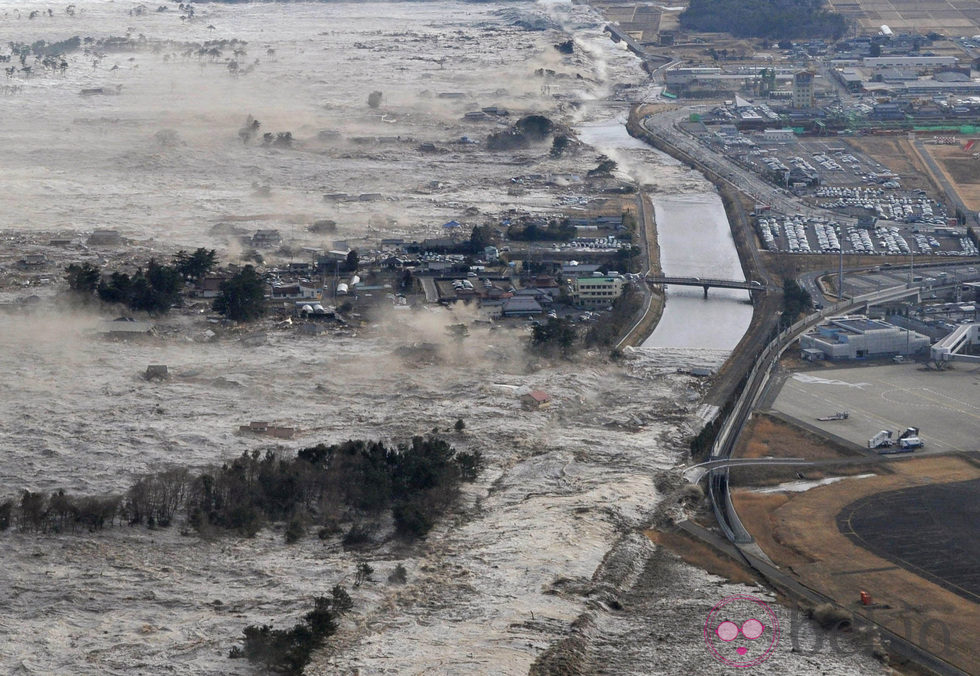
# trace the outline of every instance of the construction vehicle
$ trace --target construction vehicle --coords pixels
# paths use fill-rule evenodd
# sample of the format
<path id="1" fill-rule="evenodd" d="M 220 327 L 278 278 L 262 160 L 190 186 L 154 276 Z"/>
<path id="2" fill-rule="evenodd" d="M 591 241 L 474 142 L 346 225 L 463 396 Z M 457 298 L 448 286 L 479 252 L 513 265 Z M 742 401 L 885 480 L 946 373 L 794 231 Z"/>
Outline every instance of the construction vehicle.
<path id="1" fill-rule="evenodd" d="M 868 442 L 868 448 L 871 449 L 890 448 L 894 445 L 894 441 L 892 439 L 892 432 L 889 430 L 881 430 L 872 437 Z"/>
<path id="2" fill-rule="evenodd" d="M 829 416 L 819 417 L 815 420 L 822 421 L 828 421 L 845 420 L 849 418 L 849 411 L 840 411 L 842 412 L 837 412 Z"/>

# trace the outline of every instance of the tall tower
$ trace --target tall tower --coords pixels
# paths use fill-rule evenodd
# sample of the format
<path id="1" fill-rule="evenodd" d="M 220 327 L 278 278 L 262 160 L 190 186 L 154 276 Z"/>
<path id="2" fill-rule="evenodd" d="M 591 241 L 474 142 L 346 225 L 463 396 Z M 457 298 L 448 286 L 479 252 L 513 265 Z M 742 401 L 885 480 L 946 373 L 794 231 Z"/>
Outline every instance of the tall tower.
<path id="1" fill-rule="evenodd" d="M 806 109 L 814 107 L 814 73 L 811 71 L 802 71 L 794 74 L 792 97 L 792 107 L 795 109 Z"/>

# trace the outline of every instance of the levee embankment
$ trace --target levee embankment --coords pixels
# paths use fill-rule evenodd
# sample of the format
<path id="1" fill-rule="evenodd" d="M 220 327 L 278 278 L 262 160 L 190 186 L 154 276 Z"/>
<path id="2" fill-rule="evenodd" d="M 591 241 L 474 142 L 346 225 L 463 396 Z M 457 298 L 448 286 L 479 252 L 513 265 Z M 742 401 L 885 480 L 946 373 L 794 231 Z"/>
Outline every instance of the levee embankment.
<path id="1" fill-rule="evenodd" d="M 640 123 L 642 116 L 640 110 L 643 106 L 632 106 L 627 123 L 627 131 L 634 137 L 640 139 L 700 172 L 716 187 L 722 200 L 731 228 L 734 241 L 746 279 L 761 281 L 770 286 L 779 285 L 760 260 L 754 241 L 754 234 L 743 202 L 744 198 L 715 172 L 695 158 L 664 140 L 649 133 Z M 706 399 L 707 404 L 721 407 L 732 398 L 738 385 L 749 371 L 757 355 L 771 338 L 778 319 L 777 313 L 781 305 L 781 293 L 775 290 L 756 298 L 751 324 L 742 339 L 720 371 Z"/>

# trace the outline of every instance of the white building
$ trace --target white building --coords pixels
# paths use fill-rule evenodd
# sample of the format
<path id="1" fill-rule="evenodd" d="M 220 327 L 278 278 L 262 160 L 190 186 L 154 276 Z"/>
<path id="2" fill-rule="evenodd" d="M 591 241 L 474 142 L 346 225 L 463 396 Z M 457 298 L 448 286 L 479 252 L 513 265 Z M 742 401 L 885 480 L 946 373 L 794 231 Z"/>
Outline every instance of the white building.
<path id="1" fill-rule="evenodd" d="M 819 350 L 830 360 L 871 358 L 914 354 L 929 347 L 931 342 L 930 337 L 878 320 L 870 319 L 862 315 L 850 315 L 832 318 L 800 337 L 800 349 L 812 360 L 814 353 L 809 350 Z"/>
<path id="2" fill-rule="evenodd" d="M 570 288 L 573 302 L 577 305 L 601 308 L 609 306 L 622 294 L 625 283 L 623 278 L 619 276 L 592 276 L 575 278 L 571 281 Z"/>
<path id="3" fill-rule="evenodd" d="M 959 62 L 955 56 L 883 56 L 881 57 L 864 57 L 862 61 L 865 66 L 876 69 L 883 68 L 917 68 L 930 69 L 954 66 Z"/>

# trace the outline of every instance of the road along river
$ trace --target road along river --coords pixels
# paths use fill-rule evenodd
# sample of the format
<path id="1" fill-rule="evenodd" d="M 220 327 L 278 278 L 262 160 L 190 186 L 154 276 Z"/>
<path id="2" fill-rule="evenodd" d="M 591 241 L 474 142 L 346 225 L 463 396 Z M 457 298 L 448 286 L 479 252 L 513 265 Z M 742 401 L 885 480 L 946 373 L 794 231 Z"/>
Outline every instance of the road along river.
<path id="1" fill-rule="evenodd" d="M 707 277 L 740 280 L 744 278 L 725 210 L 719 196 L 704 178 L 663 153 L 630 136 L 620 118 L 582 124 L 578 129 L 580 139 L 617 161 L 620 171 L 637 180 L 649 194 L 654 205 L 662 269 L 666 275 Z M 672 352 L 679 350 L 697 352 L 704 356 L 706 362 L 724 361 L 748 328 L 752 314 L 748 291 L 711 289 L 706 300 L 698 287 L 668 287 L 666 305 L 658 326 L 641 347 Z"/>

